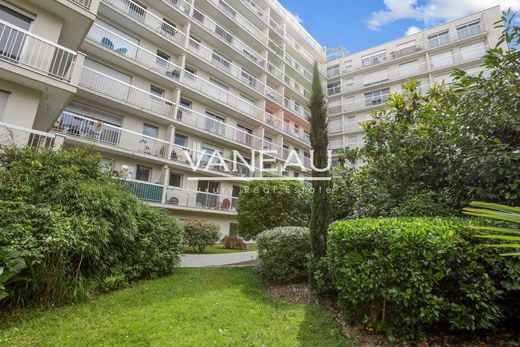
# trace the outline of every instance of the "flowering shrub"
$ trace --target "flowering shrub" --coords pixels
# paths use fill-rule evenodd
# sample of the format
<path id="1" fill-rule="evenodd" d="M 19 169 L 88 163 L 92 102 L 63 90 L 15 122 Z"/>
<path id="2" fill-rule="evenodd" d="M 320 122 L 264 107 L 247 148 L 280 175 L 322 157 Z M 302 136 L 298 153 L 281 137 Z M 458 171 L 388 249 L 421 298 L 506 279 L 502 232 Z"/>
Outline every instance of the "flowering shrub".
<path id="1" fill-rule="evenodd" d="M 245 242 L 241 239 L 235 236 L 226 236 L 221 241 L 226 249 L 247 249 L 247 246 Z"/>

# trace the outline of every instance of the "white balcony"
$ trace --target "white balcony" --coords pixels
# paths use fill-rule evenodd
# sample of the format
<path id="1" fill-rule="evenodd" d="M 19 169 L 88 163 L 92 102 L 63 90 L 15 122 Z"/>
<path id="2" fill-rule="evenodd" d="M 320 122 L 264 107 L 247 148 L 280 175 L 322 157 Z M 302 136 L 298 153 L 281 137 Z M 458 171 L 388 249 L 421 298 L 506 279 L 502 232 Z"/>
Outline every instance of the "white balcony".
<path id="1" fill-rule="evenodd" d="M 201 44 L 190 38 L 187 48 L 188 50 L 203 60 L 219 69 L 248 87 L 253 89 L 262 94 L 264 93 L 265 84 L 250 74 L 240 67 L 229 62 L 209 48 Z"/>
<path id="2" fill-rule="evenodd" d="M 174 8 L 180 12 L 181 13 L 187 16 L 190 16 L 191 10 L 191 6 L 187 1 L 183 0 L 163 0 L 163 2 L 167 3 L 169 6 Z"/>
<path id="3" fill-rule="evenodd" d="M 152 52 L 143 48 L 96 23 L 95 22 L 87 35 L 88 39 L 100 45 L 104 48 L 111 50 L 121 56 L 132 60 L 148 69 L 157 73 L 166 78 L 178 81 L 180 77 L 181 67 L 174 64 L 168 60 L 163 59 Z"/>
<path id="4" fill-rule="evenodd" d="M 255 64 L 265 69 L 266 61 L 261 55 L 240 40 L 235 36 L 227 31 L 210 18 L 195 8 L 193 15 L 194 22 L 201 26 L 211 34 L 235 50 L 240 54 Z"/>
<path id="5" fill-rule="evenodd" d="M 64 47 L 22 29 L 0 19 L 0 59 L 17 66 L 20 66 L 46 76 L 70 82 L 76 59 L 77 53 Z"/>
<path id="6" fill-rule="evenodd" d="M 286 122 L 284 122 L 283 129 L 285 134 L 292 136 L 292 137 L 304 142 L 308 144 L 310 143 L 310 139 L 309 134 L 300 128 L 296 128 L 290 124 Z"/>
<path id="7" fill-rule="evenodd" d="M 69 0 L 69 1 L 78 5 L 88 10 L 90 10 L 90 8 L 92 0 Z"/>
<path id="8" fill-rule="evenodd" d="M 28 147 L 39 150 L 52 150 L 59 145 L 56 141 L 56 138 L 54 134 L 43 132 L 28 128 L 22 127 L 16 125 L 0 122 L 0 144 L 10 147 Z"/>
<path id="9" fill-rule="evenodd" d="M 103 2 L 124 15 L 138 22 L 150 31 L 160 36 L 178 47 L 183 48 L 186 41 L 186 35 L 182 32 L 163 20 L 163 19 L 150 12 L 136 3 L 130 0 L 103 0 Z M 179 0 L 169 0 L 168 3 L 178 5 L 177 9 L 181 10 L 181 5 L 184 6 L 184 2 Z"/>
<path id="10" fill-rule="evenodd" d="M 249 33 L 253 37 L 265 45 L 267 44 L 267 35 L 258 29 L 231 6 L 223 0 L 207 0 L 211 3 L 217 8 L 225 15 L 237 24 L 236 25 Z"/>
<path id="11" fill-rule="evenodd" d="M 452 32 L 445 35 L 439 35 L 431 36 L 426 40 L 427 46 L 430 49 L 446 45 L 450 43 L 461 41 L 480 34 L 485 32 L 486 30 L 484 23 L 479 23 L 481 24 L 465 27 L 467 28 L 455 30 L 458 32 Z"/>
<path id="12" fill-rule="evenodd" d="M 166 193 L 166 204 L 172 207 L 176 206 L 186 208 L 200 210 L 211 210 L 217 212 L 225 212 L 234 214 L 237 212 L 238 198 L 227 195 L 191 190 L 183 188 L 172 187 L 168 187 Z"/>
<path id="13" fill-rule="evenodd" d="M 131 105 L 139 109 L 158 115 L 169 118 L 174 118 L 174 112 L 175 106 L 174 102 L 154 95 L 149 92 L 126 83 L 89 68 L 83 66 L 83 72 L 81 77 L 80 86 L 87 89 L 110 97 Z"/>

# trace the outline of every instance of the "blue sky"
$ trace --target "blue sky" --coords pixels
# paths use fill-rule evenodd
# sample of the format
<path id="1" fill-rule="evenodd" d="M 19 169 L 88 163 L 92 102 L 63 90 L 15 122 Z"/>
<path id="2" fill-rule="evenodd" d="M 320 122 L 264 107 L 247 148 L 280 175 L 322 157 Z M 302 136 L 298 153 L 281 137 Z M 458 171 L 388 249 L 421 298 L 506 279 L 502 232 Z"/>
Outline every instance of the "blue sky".
<path id="1" fill-rule="evenodd" d="M 317 2 L 310 0 L 279 0 L 289 11 L 298 17 L 302 24 L 320 43 L 328 48 L 333 48 L 342 44 L 349 53 L 354 53 L 403 36 L 408 31 L 412 32 L 458 18 L 500 4 L 504 10 L 510 7 L 516 10 L 520 10 L 520 0 L 322 0 Z"/>

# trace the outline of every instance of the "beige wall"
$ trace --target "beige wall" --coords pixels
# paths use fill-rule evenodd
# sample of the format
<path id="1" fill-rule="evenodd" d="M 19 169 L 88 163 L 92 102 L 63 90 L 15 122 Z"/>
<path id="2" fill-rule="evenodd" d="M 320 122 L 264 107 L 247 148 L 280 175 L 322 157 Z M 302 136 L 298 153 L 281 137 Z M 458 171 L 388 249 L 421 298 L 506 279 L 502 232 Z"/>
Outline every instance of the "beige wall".
<path id="1" fill-rule="evenodd" d="M 41 95 L 40 92 L 33 90 L 29 88 L 0 79 L 0 90 L 10 93 L 5 107 L 2 121 L 5 122 L 28 128 L 32 128 L 40 100 Z"/>

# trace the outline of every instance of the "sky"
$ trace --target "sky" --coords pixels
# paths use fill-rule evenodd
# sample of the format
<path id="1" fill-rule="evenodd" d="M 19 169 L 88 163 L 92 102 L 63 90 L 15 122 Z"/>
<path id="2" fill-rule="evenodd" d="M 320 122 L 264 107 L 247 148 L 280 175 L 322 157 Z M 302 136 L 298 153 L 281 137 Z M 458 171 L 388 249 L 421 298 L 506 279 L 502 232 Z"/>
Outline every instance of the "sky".
<path id="1" fill-rule="evenodd" d="M 322 0 L 318 1 L 308 0 L 279 0 L 301 23 L 321 45 L 331 49 L 341 45 L 350 53 L 355 53 L 420 30 L 471 14 L 496 5 L 501 5 L 503 11 L 510 7 L 514 10 L 520 10 L 520 0 Z"/>

